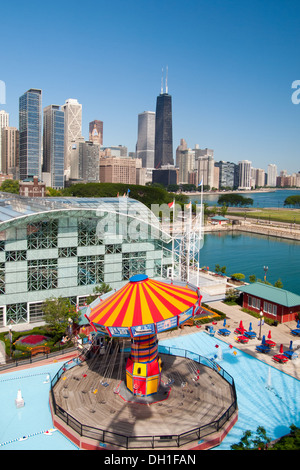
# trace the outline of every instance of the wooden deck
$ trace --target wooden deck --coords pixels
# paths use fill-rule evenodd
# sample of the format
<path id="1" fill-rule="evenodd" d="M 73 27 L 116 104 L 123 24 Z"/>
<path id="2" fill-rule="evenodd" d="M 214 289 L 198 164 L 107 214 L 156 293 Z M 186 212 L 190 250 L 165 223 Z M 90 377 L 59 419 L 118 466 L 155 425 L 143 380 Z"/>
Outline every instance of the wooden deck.
<path id="1" fill-rule="evenodd" d="M 55 402 L 70 415 L 82 424 L 124 436 L 149 436 L 178 435 L 191 430 L 210 423 L 222 416 L 234 400 L 232 388 L 216 371 L 185 358 L 159 354 L 163 361 L 162 384 L 158 393 L 149 397 L 135 397 L 129 392 L 124 383 L 125 375 L 125 366 L 127 357 L 122 353 L 111 351 L 109 355 L 97 355 L 85 362 L 65 372 L 54 388 Z M 197 376 L 197 369 L 201 370 L 199 380 L 194 380 Z"/>

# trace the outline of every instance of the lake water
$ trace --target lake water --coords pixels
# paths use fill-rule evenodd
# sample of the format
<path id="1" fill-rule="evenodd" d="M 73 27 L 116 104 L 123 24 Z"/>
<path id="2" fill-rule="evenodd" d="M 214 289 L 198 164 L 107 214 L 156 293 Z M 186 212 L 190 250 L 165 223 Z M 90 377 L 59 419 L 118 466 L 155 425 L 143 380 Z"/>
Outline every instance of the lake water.
<path id="1" fill-rule="evenodd" d="M 226 266 L 226 274 L 241 273 L 246 276 L 245 281 L 249 283 L 249 275 L 255 274 L 257 278 L 264 279 L 264 266 L 268 266 L 267 280 L 273 284 L 280 278 L 283 284 L 283 288 L 300 295 L 300 242 L 289 240 L 281 240 L 276 238 L 259 235 L 222 232 L 210 234 L 205 234 L 204 244 L 200 252 L 200 258 L 199 263 L 200 267 L 207 266 L 213 271 L 215 270 L 215 265 Z"/>
<path id="2" fill-rule="evenodd" d="M 297 190 L 291 189 L 293 190 L 275 190 L 271 192 L 264 192 L 260 193 L 256 192 L 250 193 L 243 193 L 245 192 L 238 193 L 248 198 L 248 197 L 253 199 L 253 208 L 261 208 L 266 207 L 283 208 L 285 199 L 289 196 L 294 195 L 300 195 L 300 189 L 295 189 Z M 203 193 L 203 201 L 211 205 L 218 205 L 218 199 L 221 194 L 209 194 Z M 191 196 L 191 200 L 200 202 L 200 192 L 199 194 Z"/>

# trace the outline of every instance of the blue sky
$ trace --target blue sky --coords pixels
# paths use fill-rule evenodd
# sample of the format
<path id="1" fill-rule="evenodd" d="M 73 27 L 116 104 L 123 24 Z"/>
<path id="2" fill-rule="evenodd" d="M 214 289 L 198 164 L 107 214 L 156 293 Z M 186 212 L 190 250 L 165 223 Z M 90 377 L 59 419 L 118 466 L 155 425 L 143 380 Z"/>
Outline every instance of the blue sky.
<path id="1" fill-rule="evenodd" d="M 10 113 L 10 124 L 18 127 L 18 98 L 29 88 L 41 88 L 43 92 L 43 107 L 52 104 L 63 104 L 67 98 L 76 98 L 83 105 L 83 136 L 88 139 L 88 123 L 96 118 L 104 121 L 104 146 L 125 144 L 130 152 L 135 150 L 138 114 L 146 110 L 155 111 L 156 97 L 160 92 L 162 68 L 168 66 L 168 83 L 173 105 L 173 130 L 174 152 L 183 137 L 191 148 L 196 145 L 215 149 L 215 160 L 227 160 L 236 162 L 241 159 L 251 159 L 254 167 L 267 169 L 267 163 L 276 163 L 279 168 L 291 172 L 300 171 L 300 106 L 292 103 L 292 82 L 300 79 L 299 61 L 300 41 L 300 4 L 299 0 L 155 0 L 123 0 L 87 2 L 78 2 L 66 0 L 46 2 L 16 0 L 12 3 L 2 2 L 0 16 L 1 43 L 0 78 L 6 85 L 6 104 L 0 107 Z"/>

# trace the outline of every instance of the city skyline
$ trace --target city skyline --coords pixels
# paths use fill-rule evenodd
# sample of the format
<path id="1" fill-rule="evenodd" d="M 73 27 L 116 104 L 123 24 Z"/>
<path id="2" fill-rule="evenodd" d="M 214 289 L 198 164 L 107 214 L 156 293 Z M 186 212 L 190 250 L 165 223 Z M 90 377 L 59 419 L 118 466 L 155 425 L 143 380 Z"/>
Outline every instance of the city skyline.
<path id="1" fill-rule="evenodd" d="M 0 80 L 5 83 L 6 99 L 0 107 L 10 114 L 10 126 L 18 128 L 18 99 L 27 89 L 36 88 L 43 90 L 42 108 L 56 103 L 62 106 L 70 97 L 82 104 L 82 134 L 88 140 L 89 122 L 99 120 L 104 122 L 105 129 L 104 146 L 123 144 L 134 152 L 137 140 L 138 115 L 144 111 L 155 111 L 155 102 L 160 89 L 162 67 L 168 66 L 169 93 L 172 97 L 173 119 L 173 155 L 183 137 L 192 149 L 197 143 L 202 148 L 214 148 L 216 161 L 230 161 L 251 160 L 254 167 L 267 169 L 269 162 L 290 173 L 299 171 L 300 141 L 299 137 L 300 107 L 292 102 L 292 83 L 300 78 L 296 59 L 300 40 L 298 30 L 300 15 L 300 2 L 269 1 L 229 2 L 192 0 L 183 5 L 178 0 L 151 3 L 131 1 L 124 3 L 118 0 L 112 6 L 102 1 L 93 6 L 93 16 L 87 8 L 75 5 L 67 1 L 62 4 L 55 1 L 46 9 L 30 7 L 16 0 L 13 16 L 9 4 L 2 5 L 1 30 L 8 39 L 2 50 Z M 91 44 L 98 44 L 98 33 L 101 37 L 99 61 L 95 59 L 87 65 L 92 49 Z M 44 35 L 45 29 L 56 23 L 55 34 Z M 188 34 L 178 34 L 184 24 Z M 146 35 L 147 29 L 156 33 Z M 111 34 L 112 21 L 115 29 Z"/>

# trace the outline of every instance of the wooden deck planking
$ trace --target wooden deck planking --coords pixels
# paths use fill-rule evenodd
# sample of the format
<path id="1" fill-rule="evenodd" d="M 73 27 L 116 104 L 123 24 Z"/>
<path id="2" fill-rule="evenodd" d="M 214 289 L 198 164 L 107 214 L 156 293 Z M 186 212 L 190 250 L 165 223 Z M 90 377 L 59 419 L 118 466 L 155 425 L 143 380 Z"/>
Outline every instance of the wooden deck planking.
<path id="1" fill-rule="evenodd" d="M 228 408 L 233 400 L 231 388 L 216 371 L 185 358 L 163 355 L 163 378 L 172 378 L 171 389 L 168 398 L 157 403 L 145 404 L 124 401 L 120 396 L 115 394 L 114 389 L 125 377 L 125 360 L 120 380 L 119 369 L 120 362 L 115 360 L 114 367 L 110 366 L 110 378 L 107 374 L 104 379 L 109 384 L 106 388 L 101 384 L 105 364 L 100 356 L 92 362 L 77 366 L 67 371 L 54 388 L 56 402 L 73 417 L 83 424 L 105 430 L 130 436 L 139 435 L 172 435 L 179 434 L 209 423 L 219 418 Z M 199 380 L 195 381 L 196 373 L 197 369 L 201 370 Z"/>

